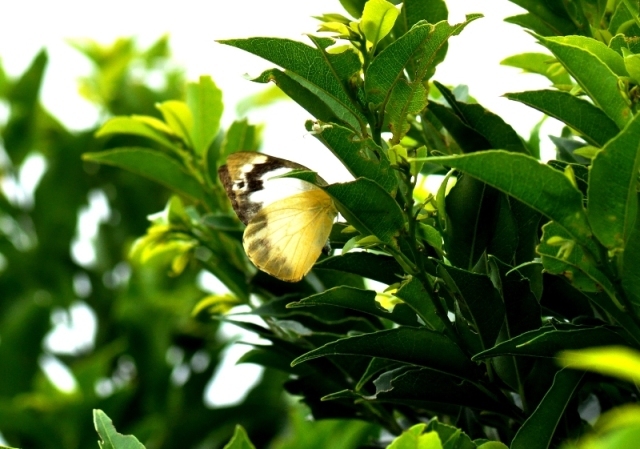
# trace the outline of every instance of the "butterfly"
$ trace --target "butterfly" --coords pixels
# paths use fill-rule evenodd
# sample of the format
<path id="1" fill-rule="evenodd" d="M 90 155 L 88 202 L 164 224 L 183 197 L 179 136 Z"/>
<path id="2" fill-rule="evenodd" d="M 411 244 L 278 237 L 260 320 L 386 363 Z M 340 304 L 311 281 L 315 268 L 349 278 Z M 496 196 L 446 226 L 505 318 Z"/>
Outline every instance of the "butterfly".
<path id="1" fill-rule="evenodd" d="M 227 163 L 218 169 L 219 177 L 238 217 L 246 226 L 243 236 L 243 245 L 246 253 L 253 264 L 261 270 L 283 281 L 298 282 L 310 271 L 326 244 L 334 221 L 338 212 L 331 197 L 322 189 L 308 182 L 293 178 L 277 178 L 294 170 L 310 170 L 300 164 L 261 153 L 251 152 L 236 152 L 227 157 Z"/>

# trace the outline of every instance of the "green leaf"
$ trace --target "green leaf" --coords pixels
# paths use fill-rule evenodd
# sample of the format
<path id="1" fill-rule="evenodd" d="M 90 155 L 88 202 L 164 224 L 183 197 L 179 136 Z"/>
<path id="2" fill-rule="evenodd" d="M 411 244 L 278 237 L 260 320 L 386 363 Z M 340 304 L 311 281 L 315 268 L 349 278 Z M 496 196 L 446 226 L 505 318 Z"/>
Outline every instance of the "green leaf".
<path id="1" fill-rule="evenodd" d="M 83 154 L 83 160 L 116 166 L 148 178 L 197 201 L 205 201 L 205 195 L 199 183 L 181 167 L 179 163 L 165 154 L 149 149 L 137 147 L 120 148 L 107 151 Z"/>
<path id="2" fill-rule="evenodd" d="M 625 340 L 616 332 L 612 328 L 604 326 L 585 326 L 566 324 L 555 324 L 557 325 L 545 326 L 516 336 L 493 347 L 475 355 L 471 360 L 480 360 L 492 357 L 507 355 L 542 357 L 554 357 L 561 351 L 567 349 L 579 349 L 588 347 L 624 344 Z"/>
<path id="3" fill-rule="evenodd" d="M 507 152 L 502 150 L 492 150 L 469 154 L 426 158 L 426 161 L 438 163 L 458 169 L 510 195 L 565 227 L 578 242 L 586 242 L 591 234 L 585 211 L 582 205 L 582 195 L 563 173 L 552 168 L 527 155 Z"/>
<path id="4" fill-rule="evenodd" d="M 360 26 L 367 40 L 372 43 L 374 47 L 392 30 L 399 13 L 398 9 L 391 3 L 385 0 L 368 0 L 364 7 L 360 23 Z"/>
<path id="5" fill-rule="evenodd" d="M 246 118 L 245 119 L 237 120 L 232 123 L 227 130 L 220 149 L 219 161 L 225 161 L 229 155 L 238 151 L 257 151 L 260 143 L 260 127 L 250 124 Z"/>
<path id="6" fill-rule="evenodd" d="M 292 366 L 320 357 L 340 355 L 357 355 L 382 358 L 429 368 L 463 378 L 468 378 L 475 372 L 476 368 L 458 346 L 440 333 L 421 328 L 404 326 L 398 328 L 344 338 L 328 343 L 297 358 L 291 362 Z"/>
<path id="7" fill-rule="evenodd" d="M 547 77 L 554 85 L 569 86 L 572 84 L 570 77 L 566 70 L 558 62 L 553 56 L 543 53 L 528 52 L 508 57 L 501 61 L 499 64 L 519 68 L 526 72 L 538 74 Z"/>
<path id="8" fill-rule="evenodd" d="M 110 418 L 101 410 L 93 409 L 93 416 L 94 426 L 102 441 L 98 443 L 101 449 L 144 449 L 144 447 L 134 436 L 130 435 L 125 436 L 117 432 Z"/>
<path id="9" fill-rule="evenodd" d="M 330 122 L 334 123 L 338 121 L 348 124 L 349 123 L 339 119 L 339 114 L 335 111 L 344 110 L 332 100 L 327 104 L 317 95 L 292 78 L 286 71 L 282 71 L 278 69 L 271 69 L 264 72 L 258 77 L 251 80 L 255 82 L 265 83 L 272 82 L 281 89 L 284 93 L 310 113 L 317 119 L 324 122 Z M 329 105 L 333 105 L 333 108 Z"/>
<path id="10" fill-rule="evenodd" d="M 156 106 L 161 112 L 166 123 L 173 131 L 177 135 L 190 147 L 194 149 L 194 144 L 191 137 L 192 135 L 194 124 L 194 118 L 192 112 L 184 101 L 170 100 L 159 104 Z"/>
<path id="11" fill-rule="evenodd" d="M 632 117 L 629 101 L 621 89 L 618 76 L 606 63 L 588 49 L 575 45 L 574 41 L 562 37 L 554 38 L 545 38 L 538 36 L 539 41 L 551 51 L 594 102 L 598 106 L 622 129 Z M 614 54 L 619 57 L 615 51 L 608 49 Z"/>
<path id="12" fill-rule="evenodd" d="M 538 17 L 534 15 L 529 13 L 512 16 L 505 18 L 505 22 L 515 24 L 520 26 L 531 30 L 537 34 L 543 36 L 553 36 L 559 34 L 550 25 L 546 23 Z"/>
<path id="13" fill-rule="evenodd" d="M 604 246 L 610 249 L 623 249 L 632 231 L 638 209 L 637 198 L 638 170 L 640 166 L 640 116 L 636 116 L 622 131 L 619 135 L 609 142 L 595 157 L 592 162 L 589 175 L 588 204 L 587 213 L 593 233 Z"/>
<path id="14" fill-rule="evenodd" d="M 585 373 L 564 369 L 556 373 L 553 384 L 531 416 L 525 422 L 516 434 L 511 444 L 510 449 L 546 449 L 550 447 L 552 437 L 567 406 L 576 391 Z"/>
<path id="15" fill-rule="evenodd" d="M 638 214 L 633 228 L 626 243 L 624 252 L 623 253 L 622 285 L 629 300 L 636 305 L 640 305 L 640 270 L 637 269 L 640 267 L 640 207 L 638 207 Z"/>
<path id="16" fill-rule="evenodd" d="M 537 22 L 542 23 L 551 30 L 554 35 L 566 35 L 581 34 L 575 23 L 570 18 L 562 4 L 552 1 L 548 1 L 542 2 L 538 0 L 510 0 L 515 4 L 527 10 L 530 14 Z"/>
<path id="17" fill-rule="evenodd" d="M 152 140 L 166 148 L 171 150 L 176 151 L 177 147 L 168 136 L 172 136 L 172 130 L 165 125 L 166 129 L 169 133 L 162 132 L 159 128 L 163 125 L 152 126 L 148 120 L 157 120 L 151 117 L 145 117 L 137 116 L 127 117 L 119 116 L 109 120 L 99 128 L 95 135 L 98 138 L 122 134 L 134 135 L 147 138 Z"/>
<path id="18" fill-rule="evenodd" d="M 629 75 L 625 66 L 623 57 L 612 49 L 608 47 L 602 42 L 592 38 L 583 36 L 577 36 L 567 36 L 548 38 L 546 42 L 550 41 L 557 45 L 576 47 L 585 50 L 594 55 L 604 63 L 612 72 L 621 77 L 625 77 Z"/>
<path id="19" fill-rule="evenodd" d="M 326 258 L 318 262 L 314 266 L 314 270 L 320 269 L 333 270 L 360 275 L 360 276 L 390 285 L 399 281 L 405 273 L 401 267 L 394 258 L 378 254 L 375 254 L 363 251 L 358 251 Z"/>
<path id="20" fill-rule="evenodd" d="M 369 290 L 363 290 L 351 287 L 343 286 L 339 286 L 308 297 L 296 302 L 289 303 L 286 308 L 296 308 L 320 305 L 326 305 L 340 307 L 358 311 L 389 320 L 401 325 L 414 326 L 418 326 L 417 315 L 407 306 L 402 304 L 398 304 L 394 307 L 393 312 L 389 312 L 382 308 L 375 300 L 376 292 Z"/>
<path id="21" fill-rule="evenodd" d="M 246 432 L 242 426 L 238 424 L 235 429 L 234 434 L 231 440 L 225 445 L 223 449 L 255 449 L 255 447 L 250 440 Z"/>
<path id="22" fill-rule="evenodd" d="M 350 50 L 337 54 L 329 54 L 323 49 L 333 43 L 332 39 L 320 39 L 311 37 L 320 48 L 313 48 L 300 42 L 285 39 L 255 37 L 257 38 L 225 40 L 219 42 L 239 48 L 254 54 L 270 61 L 285 69 L 288 76 L 310 91 L 328 105 L 336 116 L 360 133 L 364 133 L 366 128 L 366 119 L 353 98 L 348 86 L 354 75 L 360 71 L 361 63 L 355 51 Z M 313 70 L 308 69 L 313 66 Z"/>
<path id="23" fill-rule="evenodd" d="M 596 292 L 604 290 L 621 310 L 621 305 L 616 297 L 615 288 L 611 282 L 601 271 L 597 269 L 592 255 L 597 253 L 592 242 L 587 246 L 588 251 L 584 250 L 582 246 L 573 243 L 572 236 L 568 234 L 566 230 L 553 221 L 543 225 L 543 238 L 537 249 L 538 253 L 542 256 L 542 260 L 545 270 L 550 273 L 564 276 L 577 288 L 586 292 Z"/>
<path id="24" fill-rule="evenodd" d="M 442 0 L 433 0 L 426 2 L 422 0 L 403 0 L 399 18 L 396 21 L 394 29 L 396 30 L 396 38 L 408 32 L 414 25 L 423 20 L 431 24 L 435 24 L 442 21 L 447 20 L 448 14 L 446 3 Z"/>
<path id="25" fill-rule="evenodd" d="M 397 183 L 395 172 L 391 167 L 388 158 L 381 148 L 373 142 L 372 138 L 362 139 L 357 139 L 352 130 L 334 124 L 320 132 L 313 135 L 320 141 L 335 155 L 355 178 L 364 177 L 376 182 L 388 192 L 393 194 L 397 188 Z"/>
<path id="26" fill-rule="evenodd" d="M 559 354 L 559 363 L 566 368 L 576 369 L 594 372 L 601 374 L 618 378 L 632 383 L 636 383 L 640 382 L 640 353 L 625 346 L 610 346 L 575 350 L 568 350 L 564 351 Z"/>
<path id="27" fill-rule="evenodd" d="M 196 154 L 204 154 L 211 144 L 216 136 L 220 126 L 220 121 L 223 111 L 222 92 L 215 84 L 210 76 L 201 76 L 198 83 L 188 83 L 186 93 L 187 104 L 193 116 L 193 127 L 191 133 L 191 138 Z"/>
<path id="28" fill-rule="evenodd" d="M 406 114 L 420 112 L 426 105 L 426 91 L 423 83 L 433 74 L 435 67 L 443 58 L 443 50 L 449 38 L 460 33 L 467 24 L 482 15 L 469 15 L 464 23 L 452 26 L 443 21 L 435 25 L 426 24 L 418 25 L 384 49 L 370 64 L 365 75 L 365 89 L 367 101 L 373 109 L 387 112 L 390 116 L 389 122 L 393 124 L 394 140 L 396 144 L 407 131 Z M 409 71 L 409 79 L 406 78 L 405 71 Z"/>
<path id="29" fill-rule="evenodd" d="M 386 449 L 442 449 L 442 444 L 437 433 L 435 431 L 424 433 L 423 432 L 427 424 L 417 424 L 404 431 L 401 435 L 397 437 L 388 445 Z"/>
<path id="30" fill-rule="evenodd" d="M 367 1 L 368 0 L 340 0 L 341 4 L 348 13 L 355 18 L 361 18 L 363 10 Z"/>
<path id="31" fill-rule="evenodd" d="M 437 419 L 432 419 L 427 426 L 427 430 L 437 432 L 440 437 L 440 439 L 443 443 L 443 449 L 475 449 L 475 445 L 471 440 L 467 434 L 466 434 L 460 429 L 451 425 L 439 422 Z"/>
<path id="32" fill-rule="evenodd" d="M 539 91 L 530 91 L 518 93 L 510 93 L 504 94 L 508 99 L 518 101 L 539 110 L 544 113 L 561 121 L 580 133 L 585 140 L 595 146 L 602 147 L 619 132 L 617 125 L 599 108 L 588 102 L 566 92 L 550 90 L 543 90 Z"/>
<path id="33" fill-rule="evenodd" d="M 444 324 L 438 316 L 433 301 L 440 301 L 438 297 L 431 297 L 422 284 L 416 277 L 411 277 L 408 280 L 403 282 L 401 286 L 394 295 L 403 300 L 406 304 L 414 310 L 414 311 L 431 330 L 444 331 Z"/>
<path id="34" fill-rule="evenodd" d="M 522 140 L 511 126 L 506 123 L 503 119 L 487 110 L 479 104 L 469 104 L 457 100 L 452 92 L 443 85 L 434 80 L 434 84 L 442 94 L 457 117 L 459 117 L 464 124 L 483 136 L 490 146 L 482 149 L 502 149 L 510 151 L 528 154 L 528 150 Z"/>
<path id="35" fill-rule="evenodd" d="M 456 377 L 429 369 L 418 369 L 402 370 L 396 373 L 386 373 L 392 376 L 387 387 L 380 391 L 376 391 L 376 399 L 380 401 L 417 407 L 423 405 L 433 410 L 435 404 L 440 404 L 446 406 L 459 406 L 500 413 L 504 413 L 509 411 L 505 405 L 496 401 L 495 397 L 488 395 L 486 391 L 469 382 L 462 382 Z M 430 388 L 415 388 L 419 385 L 428 385 Z"/>
<path id="36" fill-rule="evenodd" d="M 489 278 L 485 275 L 479 274 L 438 263 L 438 276 L 442 278 L 450 291 L 458 302 L 463 310 L 464 315 L 473 323 L 475 330 L 479 335 L 485 349 L 493 347 L 504 321 L 505 308 L 501 298 Z"/>
<path id="37" fill-rule="evenodd" d="M 394 245 L 397 237 L 404 226 L 404 217 L 398 203 L 378 184 L 366 178 L 360 178 L 351 182 L 334 184 L 323 188 L 334 200 L 338 209 L 348 222 L 365 235 L 373 235 L 379 238 L 382 242 Z"/>

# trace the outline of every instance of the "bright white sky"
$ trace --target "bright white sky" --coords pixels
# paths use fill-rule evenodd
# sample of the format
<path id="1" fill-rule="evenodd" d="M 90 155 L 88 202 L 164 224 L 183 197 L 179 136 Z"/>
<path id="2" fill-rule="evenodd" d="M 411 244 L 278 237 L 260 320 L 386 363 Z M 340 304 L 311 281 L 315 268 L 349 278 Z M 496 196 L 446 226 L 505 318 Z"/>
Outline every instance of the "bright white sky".
<path id="1" fill-rule="evenodd" d="M 243 51 L 216 43 L 216 39 L 258 36 L 276 36 L 305 40 L 304 33 L 314 33 L 318 22 L 310 16 L 343 11 L 338 0 L 311 1 L 291 0 L 172 1 L 160 0 L 112 0 L 108 2 L 91 0 L 60 0 L 53 2 L 38 0 L 0 1 L 0 57 L 6 71 L 14 77 L 23 72 L 40 49 L 46 47 L 50 55 L 42 96 L 45 107 L 71 129 L 85 129 L 95 126 L 99 119 L 97 110 L 77 94 L 76 78 L 90 74 L 91 66 L 80 54 L 65 43 L 65 39 L 89 37 L 106 44 L 121 36 L 136 36 L 142 46 L 147 46 L 168 32 L 176 63 L 186 69 L 188 80 L 197 80 L 201 74 L 210 74 L 224 93 L 226 108 L 223 120 L 227 126 L 236 116 L 235 105 L 239 100 L 265 87 L 246 80 L 244 74 L 257 75 L 271 64 Z M 447 60 L 438 67 L 435 79 L 449 85 L 468 84 L 471 94 L 483 105 L 501 116 L 524 137 L 541 117 L 540 113 L 500 97 L 504 93 L 548 87 L 548 81 L 536 75 L 519 74 L 517 70 L 498 65 L 506 56 L 527 51 L 543 51 L 531 36 L 518 27 L 502 22 L 503 17 L 520 13 L 521 9 L 507 1 L 449 0 L 450 23 L 460 23 L 468 13 L 482 12 L 486 17 L 472 23 L 459 36 L 451 38 Z M 320 144 L 305 131 L 303 125 L 310 115 L 291 102 L 281 102 L 264 110 L 251 112 L 250 119 L 256 123 L 266 123 L 263 150 L 267 153 L 292 159 L 318 171 L 329 182 L 344 180 L 346 172 Z M 217 379 L 208 394 L 210 402 L 222 404 L 235 398 L 212 397 L 235 390 L 242 375 L 238 372 L 225 379 Z M 545 133 L 558 133 L 558 124 L 549 119 L 543 128 L 543 142 Z M 248 378 L 260 375 L 254 371 Z"/>

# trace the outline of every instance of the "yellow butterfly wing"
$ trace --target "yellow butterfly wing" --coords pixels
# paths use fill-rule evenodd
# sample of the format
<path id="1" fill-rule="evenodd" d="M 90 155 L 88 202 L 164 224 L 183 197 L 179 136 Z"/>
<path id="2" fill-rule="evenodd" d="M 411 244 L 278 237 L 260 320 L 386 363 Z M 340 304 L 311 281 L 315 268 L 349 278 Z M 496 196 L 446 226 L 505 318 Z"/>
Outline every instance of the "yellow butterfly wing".
<path id="1" fill-rule="evenodd" d="M 283 281 L 296 282 L 300 280 L 308 273 L 319 256 L 329 236 L 337 211 L 329 195 L 319 188 L 315 188 L 285 198 L 275 202 L 262 209 L 251 219 L 244 232 L 243 243 L 245 251 L 252 262 L 261 270 Z"/>

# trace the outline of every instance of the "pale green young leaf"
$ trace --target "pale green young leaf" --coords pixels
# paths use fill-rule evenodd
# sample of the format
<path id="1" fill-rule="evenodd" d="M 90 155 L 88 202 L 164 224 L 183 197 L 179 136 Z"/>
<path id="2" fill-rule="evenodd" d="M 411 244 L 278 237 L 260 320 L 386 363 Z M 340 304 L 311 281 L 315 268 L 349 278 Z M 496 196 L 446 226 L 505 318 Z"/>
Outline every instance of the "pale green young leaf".
<path id="1" fill-rule="evenodd" d="M 238 424 L 236 426 L 234 434 L 231 440 L 225 445 L 223 449 L 255 449 L 255 447 L 250 440 L 246 432 L 242 426 Z"/>
<path id="2" fill-rule="evenodd" d="M 574 44 L 574 40 L 568 40 L 564 38 L 545 38 L 537 35 L 538 40 L 551 51 L 594 102 L 598 106 L 613 120 L 621 130 L 632 117 L 629 100 L 622 91 L 619 78 L 609 65 L 588 49 Z M 614 54 L 620 57 L 615 51 L 608 49 Z"/>
<path id="3" fill-rule="evenodd" d="M 521 102 L 563 122 L 578 132 L 590 143 L 599 147 L 603 146 L 619 132 L 617 125 L 598 107 L 569 93 L 555 90 L 542 90 L 540 91 L 529 91 L 517 93 L 508 93 L 504 96 L 509 99 Z"/>
<path id="4" fill-rule="evenodd" d="M 389 444 L 386 449 L 442 449 L 442 444 L 438 435 L 435 431 L 424 433 L 423 432 L 427 424 L 417 424 L 406 430 Z"/>
<path id="5" fill-rule="evenodd" d="M 551 55 L 542 53 L 529 52 L 511 56 L 506 58 L 500 62 L 500 64 L 521 69 L 526 72 L 538 74 L 546 77 L 555 85 L 569 86 L 572 84 L 569 74 L 555 58 Z"/>
<path id="6" fill-rule="evenodd" d="M 166 132 L 162 132 L 161 125 L 153 126 L 148 122 L 146 117 L 137 116 L 129 117 L 119 116 L 109 120 L 99 128 L 95 135 L 97 138 L 121 134 L 134 135 L 150 139 L 168 149 L 175 151 L 177 148 L 168 136 L 175 135 L 165 124 Z M 153 118 L 149 118 L 164 125 L 165 123 Z"/>
<path id="7" fill-rule="evenodd" d="M 625 346 L 609 346 L 605 347 L 597 347 L 585 349 L 569 351 L 564 351 L 559 354 L 559 363 L 566 368 L 585 370 L 619 378 L 632 383 L 640 383 L 640 353 Z"/>
<path id="8" fill-rule="evenodd" d="M 534 412 L 529 417 L 515 435 L 510 447 L 512 449 L 546 449 L 550 447 L 552 437 L 564 413 L 567 406 L 581 383 L 584 373 L 570 370 L 564 369 L 557 372 L 552 385 Z"/>
<path id="9" fill-rule="evenodd" d="M 629 75 L 634 81 L 636 84 L 640 82 L 640 55 L 634 54 L 625 47 L 621 47 L 621 51 L 624 58 L 624 63 Z"/>
<path id="10" fill-rule="evenodd" d="M 138 147 L 126 147 L 100 152 L 82 154 L 84 160 L 116 166 L 153 180 L 177 192 L 187 196 L 196 201 L 205 201 L 205 195 L 200 185 L 191 175 L 187 173 L 177 161 L 162 153 L 150 149 Z"/>
<path id="11" fill-rule="evenodd" d="M 635 223 L 638 205 L 637 200 L 637 186 L 638 170 L 640 166 L 640 116 L 636 116 L 621 132 L 598 152 L 592 162 L 589 176 L 588 199 L 587 213 L 593 233 L 604 246 L 610 249 L 622 249 L 627 241 Z"/>
<path id="12" fill-rule="evenodd" d="M 223 111 L 222 92 L 215 84 L 210 76 L 201 76 L 198 83 L 188 83 L 186 94 L 187 104 L 193 116 L 193 127 L 191 132 L 191 136 L 194 147 L 197 154 L 204 154 L 216 136 L 220 126 L 220 121 Z"/>
<path id="13" fill-rule="evenodd" d="M 187 104 L 181 101 L 174 100 L 170 100 L 159 104 L 156 106 L 161 112 L 166 123 L 173 131 L 177 135 L 190 147 L 193 148 L 193 142 L 191 138 L 191 134 L 193 129 L 194 120 L 193 115 Z"/>
<path id="14" fill-rule="evenodd" d="M 399 13 L 398 9 L 391 3 L 385 0 L 369 0 L 365 5 L 361 19 L 360 26 L 366 38 L 374 47 L 392 30 Z"/>
<path id="15" fill-rule="evenodd" d="M 469 154 L 427 158 L 426 161 L 443 165 L 458 169 L 512 196 L 530 207 L 562 225 L 580 242 L 586 242 L 591 234 L 585 210 L 582 205 L 582 195 L 564 174 L 527 155 L 499 150 L 490 150 Z"/>
<path id="16" fill-rule="evenodd" d="M 101 410 L 93 410 L 93 416 L 94 426 L 102 441 L 98 443 L 101 449 L 144 449 L 144 446 L 133 435 L 123 435 L 117 432 L 110 418 Z"/>

